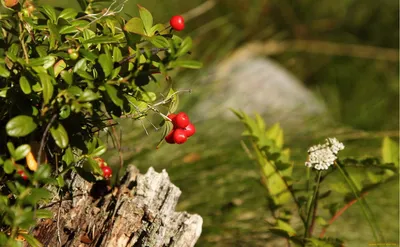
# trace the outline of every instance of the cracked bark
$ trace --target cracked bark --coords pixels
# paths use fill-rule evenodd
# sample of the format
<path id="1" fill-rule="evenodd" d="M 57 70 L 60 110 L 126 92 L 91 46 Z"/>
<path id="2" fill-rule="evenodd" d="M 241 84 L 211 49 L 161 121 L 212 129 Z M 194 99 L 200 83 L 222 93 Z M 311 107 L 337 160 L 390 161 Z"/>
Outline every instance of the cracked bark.
<path id="1" fill-rule="evenodd" d="M 175 208 L 181 193 L 180 189 L 171 183 L 165 169 L 160 173 L 155 172 L 153 168 L 149 169 L 146 174 L 142 174 L 133 166 L 129 166 L 119 189 L 120 196 L 117 201 L 116 191 L 108 192 L 107 184 L 94 184 L 87 182 L 78 175 L 73 176 L 69 184 L 71 188 L 71 195 L 66 199 L 47 206 L 54 214 L 53 220 L 46 220 L 39 222 L 33 232 L 34 236 L 45 246 L 54 246 L 73 247 L 77 246 L 100 247 L 190 247 L 194 246 L 201 233 L 202 219 L 199 215 L 192 215 L 185 212 L 175 212 Z"/>

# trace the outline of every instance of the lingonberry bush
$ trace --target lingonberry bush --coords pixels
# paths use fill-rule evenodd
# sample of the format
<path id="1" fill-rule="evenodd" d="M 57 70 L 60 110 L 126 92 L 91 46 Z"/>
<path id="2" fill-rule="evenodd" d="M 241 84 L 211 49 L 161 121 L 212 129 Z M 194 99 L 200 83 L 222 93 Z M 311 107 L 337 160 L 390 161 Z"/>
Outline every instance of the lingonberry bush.
<path id="1" fill-rule="evenodd" d="M 0 191 L 0 243 L 9 246 L 19 246 L 17 239 L 21 237 L 33 246 L 42 246 L 28 233 L 39 219 L 52 217 L 51 212 L 37 208 L 52 198 L 49 187 L 56 187 L 59 193 L 65 193 L 65 179 L 73 172 L 92 182 L 110 178 L 114 172 L 100 156 L 106 152 L 106 146 L 97 134 L 112 128 L 118 118 L 142 119 L 151 114 L 159 117 L 160 123 L 156 128 L 165 128 L 160 144 L 173 127 L 172 120 L 166 116 L 177 109 L 179 93 L 184 91 L 174 91 L 169 72 L 178 67 L 195 69 L 201 67 L 201 63 L 187 59 L 193 42 L 189 36 L 183 39 L 174 33 L 174 29 L 181 31 L 184 27 L 182 16 L 178 21 L 171 21 L 174 27 L 154 23 L 151 13 L 144 7 L 138 6 L 139 16 L 126 20 L 120 14 L 126 1 L 106 1 L 78 0 L 81 10 L 56 8 L 46 5 L 39 6 L 32 0 L 3 0 L 0 21 Z M 150 91 L 147 86 L 151 83 L 159 83 L 158 91 Z M 183 136 L 194 134 L 194 127 L 188 130 Z M 177 137 L 174 142 L 183 141 Z"/>
<path id="2" fill-rule="evenodd" d="M 327 237 L 326 232 L 329 226 L 333 224 L 350 206 L 357 202 L 360 206 L 366 221 L 370 226 L 372 234 L 368 239 L 374 238 L 376 243 L 385 243 L 384 237 L 372 212 L 365 199 L 369 191 L 381 188 L 386 183 L 398 179 L 399 163 L 399 144 L 387 137 L 383 139 L 381 159 L 373 157 L 360 159 L 354 158 L 339 158 L 339 152 L 345 148 L 344 144 L 340 142 L 335 138 L 328 138 L 325 143 L 313 146 L 308 149 L 308 157 L 304 164 L 306 170 L 306 176 L 297 176 L 293 174 L 294 163 L 290 158 L 290 150 L 284 147 L 283 130 L 276 124 L 268 128 L 262 118 L 258 114 L 254 119 L 239 111 L 233 111 L 245 126 L 244 136 L 249 138 L 249 142 L 244 144 L 251 158 L 258 164 L 262 183 L 268 194 L 268 205 L 273 217 L 267 222 L 270 226 L 270 232 L 286 239 L 289 246 L 317 246 L 330 247 L 343 246 L 344 240 L 339 236 Z M 316 229 L 321 231 L 316 234 Z"/>

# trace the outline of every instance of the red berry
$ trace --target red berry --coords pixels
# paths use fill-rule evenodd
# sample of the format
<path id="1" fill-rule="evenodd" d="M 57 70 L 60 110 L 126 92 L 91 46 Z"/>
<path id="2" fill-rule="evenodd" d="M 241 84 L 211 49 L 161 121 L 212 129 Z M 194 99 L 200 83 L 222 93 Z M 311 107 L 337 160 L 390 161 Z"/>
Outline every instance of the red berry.
<path id="1" fill-rule="evenodd" d="M 187 136 L 185 135 L 185 131 L 182 129 L 178 129 L 174 131 L 173 138 L 175 142 L 175 143 L 180 144 L 182 144 L 187 141 Z"/>
<path id="2" fill-rule="evenodd" d="M 27 180 L 28 178 L 28 177 L 23 170 L 18 170 L 17 173 L 23 178 L 21 179 Z"/>
<path id="3" fill-rule="evenodd" d="M 100 169 L 102 169 L 104 178 L 108 179 L 109 178 L 112 176 L 112 171 L 110 167 L 106 166 L 105 166 Z"/>
<path id="4" fill-rule="evenodd" d="M 172 113 L 167 116 L 170 120 L 171 118 L 171 121 L 173 121 L 177 114 Z"/>
<path id="5" fill-rule="evenodd" d="M 176 131 L 172 130 L 165 138 L 165 140 L 166 142 L 171 144 L 175 144 L 174 137 L 174 132 Z"/>
<path id="6" fill-rule="evenodd" d="M 188 115 L 183 112 L 179 112 L 174 119 L 173 123 L 175 128 L 181 128 L 181 129 L 185 128 L 189 125 L 190 121 Z"/>
<path id="7" fill-rule="evenodd" d="M 185 26 L 184 24 L 184 20 L 182 16 L 178 15 L 174 16 L 170 19 L 170 24 L 173 29 L 177 31 L 179 31 L 183 30 Z"/>
<path id="8" fill-rule="evenodd" d="M 194 125 L 191 123 L 190 122 L 188 126 L 186 126 L 186 128 L 184 130 L 185 135 L 188 137 L 189 137 L 195 134 L 196 130 Z"/>

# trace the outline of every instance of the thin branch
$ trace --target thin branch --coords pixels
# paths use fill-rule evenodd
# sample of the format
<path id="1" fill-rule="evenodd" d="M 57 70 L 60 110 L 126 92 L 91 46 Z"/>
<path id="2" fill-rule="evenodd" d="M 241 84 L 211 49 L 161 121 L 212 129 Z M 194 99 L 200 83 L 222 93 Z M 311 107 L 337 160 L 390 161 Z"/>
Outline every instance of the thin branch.
<path id="1" fill-rule="evenodd" d="M 44 148 L 45 143 L 45 139 L 46 139 L 50 128 L 53 123 L 57 117 L 59 115 L 55 114 L 54 114 L 49 122 L 46 127 L 41 140 L 40 145 L 40 146 L 37 157 L 38 157 L 37 161 L 40 166 L 41 162 L 41 155 L 42 151 Z"/>
<path id="2" fill-rule="evenodd" d="M 319 238 L 323 238 L 327 230 L 328 226 L 330 226 L 335 221 L 349 208 L 355 203 L 359 200 L 356 198 L 349 202 L 339 210 L 337 211 L 333 217 L 329 220 L 328 225 L 324 226 L 324 227 L 321 232 L 319 236 Z M 360 198 L 361 198 L 369 193 L 367 192 L 360 194 Z"/>
<path id="3" fill-rule="evenodd" d="M 19 40 L 20 40 L 24 55 L 25 59 L 25 62 L 28 63 L 29 63 L 29 57 L 26 46 L 25 47 L 24 36 L 25 30 L 23 30 L 22 24 L 22 20 L 20 12 L 19 15 L 20 19 L 19 24 L 19 29 L 20 33 Z"/>
<path id="4" fill-rule="evenodd" d="M 309 228 L 309 236 L 313 236 L 312 235 L 314 229 L 316 217 L 316 215 L 318 207 L 318 199 L 320 192 L 319 194 L 319 190 L 318 190 L 316 195 L 316 199 L 315 204 L 313 210 L 312 216 L 312 220 Z M 322 177 L 321 175 L 320 184 L 322 181 Z"/>
<path id="5" fill-rule="evenodd" d="M 216 1 L 214 0 L 209 0 L 183 14 L 181 15 L 184 17 L 185 21 L 188 21 L 197 17 L 205 13 L 210 10 L 216 5 Z"/>
<path id="6" fill-rule="evenodd" d="M 247 45 L 242 48 L 242 52 L 237 53 L 237 57 L 247 53 L 249 54 L 259 54 L 270 55 L 279 54 L 290 51 L 297 52 L 303 52 L 336 56 L 344 56 L 387 61 L 395 62 L 399 61 L 399 50 L 397 49 L 385 48 L 372 46 L 353 44 L 344 44 L 325 41 L 305 40 L 295 40 L 281 41 L 271 40 L 265 43 L 255 42 Z M 251 53 L 247 52 L 251 50 Z"/>

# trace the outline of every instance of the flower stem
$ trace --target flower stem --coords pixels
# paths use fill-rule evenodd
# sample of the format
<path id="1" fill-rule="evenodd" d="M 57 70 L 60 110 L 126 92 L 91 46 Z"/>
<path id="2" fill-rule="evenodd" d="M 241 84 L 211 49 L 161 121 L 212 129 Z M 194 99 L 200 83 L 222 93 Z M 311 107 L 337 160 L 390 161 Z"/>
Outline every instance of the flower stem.
<path id="1" fill-rule="evenodd" d="M 313 213 L 313 209 L 317 200 L 316 196 L 317 198 L 320 183 L 322 172 L 323 171 L 318 171 L 317 175 L 317 179 L 316 184 L 314 188 L 314 193 L 312 198 L 311 199 L 311 203 L 309 203 L 308 208 L 308 210 L 306 224 L 304 235 L 304 239 L 303 240 L 305 245 L 306 241 L 306 238 L 310 237 L 311 233 L 309 227 L 310 229 L 310 223 Z"/>
<path id="2" fill-rule="evenodd" d="M 365 218 L 366 218 L 373 234 L 376 242 L 379 242 L 376 230 L 376 222 L 372 222 L 373 218 L 371 210 L 369 210 L 371 212 L 367 212 L 367 209 L 369 209 L 369 208 L 364 198 L 360 198 L 359 191 L 354 183 L 351 179 L 347 172 L 346 172 L 344 168 L 342 168 L 338 162 L 335 162 L 336 165 L 341 174 L 344 178 L 348 184 L 354 195 L 360 203 L 361 208 Z M 381 233 L 380 232 L 380 236 L 383 241 L 383 237 Z"/>

